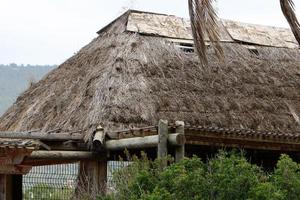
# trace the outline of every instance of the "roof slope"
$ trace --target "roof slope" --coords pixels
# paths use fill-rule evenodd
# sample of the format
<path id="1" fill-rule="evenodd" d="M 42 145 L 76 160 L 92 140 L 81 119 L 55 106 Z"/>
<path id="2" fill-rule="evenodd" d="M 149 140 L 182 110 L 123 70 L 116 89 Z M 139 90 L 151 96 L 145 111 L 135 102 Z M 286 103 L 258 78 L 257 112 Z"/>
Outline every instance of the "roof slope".
<path id="1" fill-rule="evenodd" d="M 156 124 L 159 119 L 164 118 L 171 121 L 182 120 L 189 124 L 233 128 L 247 128 L 257 130 L 263 130 L 289 132 L 300 132 L 300 126 L 296 123 L 293 113 L 300 113 L 300 54 L 298 49 L 257 46 L 254 52 L 247 46 L 236 43 L 222 42 L 226 58 L 221 64 L 209 50 L 210 67 L 202 67 L 198 64 L 196 55 L 184 53 L 173 45 L 166 42 L 165 38 L 146 36 L 124 32 L 109 34 L 104 32 L 110 32 L 108 28 L 89 44 L 83 48 L 75 55 L 50 73 L 42 80 L 31 87 L 18 98 L 16 102 L 0 119 L 0 130 L 23 131 L 37 129 L 48 130 L 59 129 L 63 131 L 83 130 L 90 134 L 99 123 L 108 129 L 116 130 L 131 127 L 138 127 Z"/>

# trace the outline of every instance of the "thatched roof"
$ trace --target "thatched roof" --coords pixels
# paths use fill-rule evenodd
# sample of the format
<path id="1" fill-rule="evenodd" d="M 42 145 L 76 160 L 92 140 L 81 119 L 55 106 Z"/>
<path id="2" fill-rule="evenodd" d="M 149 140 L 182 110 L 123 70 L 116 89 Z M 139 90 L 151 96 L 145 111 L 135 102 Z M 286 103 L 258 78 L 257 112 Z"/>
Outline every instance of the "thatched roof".
<path id="1" fill-rule="evenodd" d="M 19 97 L 15 103 L 0 119 L 0 131 L 21 131 L 41 129 L 45 131 L 59 129 L 63 131 L 82 130 L 89 133 L 100 124 L 107 129 L 114 130 L 152 125 L 156 125 L 159 119 L 167 119 L 171 121 L 182 120 L 189 124 L 233 128 L 247 128 L 255 130 L 262 130 L 288 132 L 295 133 L 300 131 L 300 126 L 296 121 L 300 111 L 300 54 L 288 30 L 282 29 L 277 32 L 271 31 L 279 29 L 264 26 L 265 33 L 257 26 L 251 29 L 251 25 L 229 23 L 230 30 L 223 25 L 223 40 L 222 45 L 225 52 L 225 62 L 218 61 L 209 49 L 209 67 L 199 66 L 196 55 L 180 50 L 176 45 L 170 44 L 167 40 L 175 40 L 182 45 L 188 44 L 189 38 L 174 38 L 178 29 L 183 35 L 189 32 L 188 28 L 180 30 L 177 22 L 171 21 L 176 29 L 169 31 L 163 35 L 156 34 L 157 26 L 153 27 L 131 20 L 139 14 L 143 14 L 149 18 L 166 16 L 170 20 L 173 16 L 160 15 L 132 11 L 125 14 L 99 32 L 99 36 L 39 82 L 33 85 Z M 241 32 L 241 26 L 246 27 L 253 32 L 258 31 L 255 37 L 249 33 L 243 32 L 239 35 L 234 33 Z M 160 25 L 166 30 L 170 30 L 161 20 Z M 135 22 L 137 29 L 133 30 Z M 169 32 L 174 35 L 169 38 Z M 290 37 L 278 37 L 284 35 Z"/>

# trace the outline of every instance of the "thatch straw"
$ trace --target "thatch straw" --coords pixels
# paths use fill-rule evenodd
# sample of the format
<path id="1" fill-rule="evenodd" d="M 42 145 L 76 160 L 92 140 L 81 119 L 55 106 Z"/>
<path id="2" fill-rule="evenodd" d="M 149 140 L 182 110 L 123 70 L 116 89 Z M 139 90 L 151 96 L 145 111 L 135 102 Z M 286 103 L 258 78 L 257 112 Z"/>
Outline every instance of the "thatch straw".
<path id="1" fill-rule="evenodd" d="M 78 53 L 50 73 L 42 80 L 32 86 L 18 98 L 16 102 L 0 119 L 0 130 L 25 131 L 34 129 L 51 130 L 58 128 L 62 131 L 85 130 L 88 138 L 95 127 L 100 124 L 107 129 L 114 130 L 135 127 L 154 125 L 162 118 L 172 121 L 181 120 L 191 124 L 235 128 L 249 128 L 257 130 L 263 130 L 293 132 L 299 132 L 300 128 L 295 121 L 286 103 L 293 106 L 295 112 L 300 113 L 300 55 L 298 49 L 292 49 L 265 47 L 257 47 L 259 55 L 255 55 L 242 45 L 225 43 L 221 44 L 225 53 L 225 61 L 221 65 L 211 49 L 208 50 L 210 63 L 209 67 L 203 67 L 199 64 L 195 55 L 188 55 L 172 45 L 166 43 L 164 39 L 124 33 L 122 34 L 102 35 L 95 39 Z"/>

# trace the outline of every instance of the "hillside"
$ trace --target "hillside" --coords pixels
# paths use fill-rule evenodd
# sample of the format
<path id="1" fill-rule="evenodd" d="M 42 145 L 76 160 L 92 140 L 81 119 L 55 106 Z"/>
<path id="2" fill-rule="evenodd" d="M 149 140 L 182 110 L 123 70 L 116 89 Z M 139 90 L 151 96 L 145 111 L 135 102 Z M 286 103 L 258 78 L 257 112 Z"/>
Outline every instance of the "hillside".
<path id="1" fill-rule="evenodd" d="M 20 94 L 30 86 L 30 82 L 35 82 L 41 79 L 43 76 L 56 67 L 56 66 L 45 65 L 41 66 L 37 65 L 18 65 L 14 64 L 6 65 L 0 65 L 0 115 L 2 115 L 8 107 L 12 105 L 18 96 Z"/>

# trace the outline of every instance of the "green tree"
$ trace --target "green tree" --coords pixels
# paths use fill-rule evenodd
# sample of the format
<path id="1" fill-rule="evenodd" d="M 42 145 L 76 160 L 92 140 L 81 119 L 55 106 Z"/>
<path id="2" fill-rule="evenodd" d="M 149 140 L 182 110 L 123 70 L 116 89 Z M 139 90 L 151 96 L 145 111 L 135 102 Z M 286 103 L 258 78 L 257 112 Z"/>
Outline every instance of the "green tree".
<path id="1" fill-rule="evenodd" d="M 172 163 L 164 169 L 160 167 L 163 160 L 150 161 L 144 153 L 142 160 L 135 158 L 133 163 L 114 174 L 115 188 L 116 190 L 109 196 L 98 198 L 102 200 L 164 200 L 225 200 L 229 199 L 242 200 L 286 200 L 299 199 L 300 195 L 300 165 L 295 162 L 285 154 L 281 156 L 273 173 L 267 174 L 259 167 L 248 162 L 242 153 L 220 151 L 217 156 L 211 159 L 207 162 L 203 162 L 199 157 L 186 158 L 178 163 Z M 167 158 L 169 162 L 172 159 Z"/>

